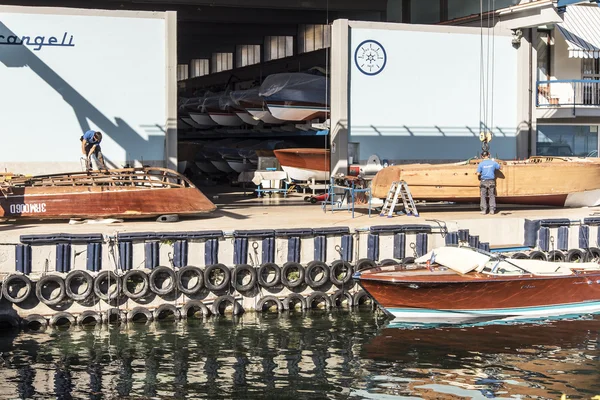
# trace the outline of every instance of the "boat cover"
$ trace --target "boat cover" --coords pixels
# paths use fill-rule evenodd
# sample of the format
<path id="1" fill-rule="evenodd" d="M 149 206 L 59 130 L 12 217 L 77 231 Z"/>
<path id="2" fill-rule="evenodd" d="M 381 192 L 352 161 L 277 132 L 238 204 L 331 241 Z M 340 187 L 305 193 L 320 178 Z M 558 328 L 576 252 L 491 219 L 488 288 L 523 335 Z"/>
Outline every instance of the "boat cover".
<path id="1" fill-rule="evenodd" d="M 304 73 L 283 73 L 270 75 L 265 79 L 260 88 L 259 95 L 273 101 L 282 101 L 317 104 L 328 104 L 329 92 L 327 88 L 328 83 L 327 78 L 323 76 Z"/>
<path id="2" fill-rule="evenodd" d="M 482 268 L 490 261 L 490 257 L 484 254 L 472 250 L 468 248 L 454 247 L 440 247 L 433 250 L 415 260 L 416 263 L 425 263 L 428 261 L 439 264 L 451 269 L 462 274 L 465 274 L 478 268 Z"/>
<path id="3" fill-rule="evenodd" d="M 257 87 L 246 90 L 231 91 L 230 95 L 232 101 L 238 106 L 240 106 L 240 102 L 244 101 L 244 102 L 261 105 L 265 100 L 261 97 L 260 98 L 259 92 L 260 88 Z"/>

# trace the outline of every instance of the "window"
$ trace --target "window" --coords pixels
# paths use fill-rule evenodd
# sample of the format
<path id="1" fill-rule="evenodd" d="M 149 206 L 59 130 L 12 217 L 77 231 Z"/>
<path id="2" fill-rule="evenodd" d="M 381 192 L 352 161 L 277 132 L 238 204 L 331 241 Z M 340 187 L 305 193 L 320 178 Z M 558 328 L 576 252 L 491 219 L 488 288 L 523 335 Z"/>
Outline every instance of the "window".
<path id="1" fill-rule="evenodd" d="M 233 53 L 212 53 L 212 65 L 211 72 L 214 73 L 233 69 Z"/>
<path id="2" fill-rule="evenodd" d="M 330 47 L 331 41 L 331 27 L 328 25 L 299 25 L 298 46 L 298 53 L 302 53 L 314 51 L 325 48 Z"/>
<path id="3" fill-rule="evenodd" d="M 273 60 L 291 56 L 293 55 L 293 36 L 265 36 L 264 50 L 265 56 L 265 61 Z"/>
<path id="4" fill-rule="evenodd" d="M 188 72 L 189 68 L 187 64 L 179 64 L 177 67 L 177 80 L 180 81 L 188 79 Z"/>
<path id="5" fill-rule="evenodd" d="M 237 68 L 260 63 L 260 45 L 237 45 L 236 48 L 236 66 Z"/>
<path id="6" fill-rule="evenodd" d="M 595 125 L 590 126 L 576 125 L 538 125 L 537 134 L 537 155 L 548 156 L 597 156 L 598 146 L 598 127 Z"/>
<path id="7" fill-rule="evenodd" d="M 440 0 L 419 0 L 411 2 L 411 23 L 420 24 L 436 23 L 441 21 Z"/>
<path id="8" fill-rule="evenodd" d="M 209 74 L 209 60 L 207 59 L 193 59 L 190 64 L 190 77 L 192 78 L 207 75 Z"/>
<path id="9" fill-rule="evenodd" d="M 537 37 L 537 42 L 536 46 L 537 54 L 537 81 L 546 81 L 550 80 L 551 73 L 550 69 L 551 63 L 551 31 L 538 30 Z"/>
<path id="10" fill-rule="evenodd" d="M 582 79 L 586 81 L 589 80 L 592 82 L 586 82 L 581 85 L 583 100 L 583 104 L 596 106 L 600 105 L 600 59 L 585 58 L 587 59 L 582 59 Z"/>

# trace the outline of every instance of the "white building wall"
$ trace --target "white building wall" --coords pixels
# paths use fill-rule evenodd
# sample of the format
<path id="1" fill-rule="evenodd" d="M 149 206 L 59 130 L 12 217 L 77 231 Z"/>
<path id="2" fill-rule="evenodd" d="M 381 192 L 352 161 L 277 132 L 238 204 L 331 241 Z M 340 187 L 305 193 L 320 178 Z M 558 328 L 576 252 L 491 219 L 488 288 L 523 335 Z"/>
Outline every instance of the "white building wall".
<path id="1" fill-rule="evenodd" d="M 493 120 L 490 112 L 486 118 L 480 114 L 480 53 L 481 37 L 479 28 L 422 26 L 416 25 L 376 23 L 360 23 L 351 21 L 349 55 L 349 142 L 359 143 L 360 162 L 365 162 L 370 155 L 375 154 L 384 159 L 396 162 L 464 159 L 477 155 L 482 150 L 479 139 L 480 121 L 493 125 L 494 138 L 491 145 L 492 154 L 505 159 L 515 158 L 517 154 L 516 134 L 519 123 L 517 109 L 517 51 L 512 47 L 510 33 L 495 31 L 493 56 L 493 93 L 491 66 L 483 65 L 490 75 L 488 103 L 493 100 Z M 385 67 L 377 75 L 366 75 L 360 71 L 355 59 L 355 53 L 360 44 L 373 39 L 384 47 L 387 58 Z M 487 48 L 483 50 L 487 60 Z"/>
<path id="2" fill-rule="evenodd" d="M 50 8 L 0 7 L 0 33 L 4 38 L 30 36 L 29 45 L 0 45 L 0 134 L 3 142 L 0 148 L 0 168 L 19 173 L 49 173 L 80 169 L 81 145 L 79 138 L 87 129 L 100 130 L 104 135 L 102 149 L 110 167 L 121 167 L 127 163 L 135 165 L 144 164 L 164 165 L 173 158 L 172 150 L 166 152 L 168 120 L 177 118 L 172 114 L 176 99 L 169 95 L 176 82 L 170 66 L 174 58 L 166 43 L 171 35 L 175 35 L 174 18 L 167 18 L 171 13 L 105 11 Z M 45 42 L 45 46 L 35 45 L 36 40 Z M 169 130 L 169 134 L 176 136 L 176 131 Z"/>

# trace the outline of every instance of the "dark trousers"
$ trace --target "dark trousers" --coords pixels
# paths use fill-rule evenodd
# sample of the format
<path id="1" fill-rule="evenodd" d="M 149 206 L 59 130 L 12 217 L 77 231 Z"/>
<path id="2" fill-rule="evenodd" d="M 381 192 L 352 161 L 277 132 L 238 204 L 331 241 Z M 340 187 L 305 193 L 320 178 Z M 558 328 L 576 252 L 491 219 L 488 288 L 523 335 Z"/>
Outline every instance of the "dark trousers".
<path id="1" fill-rule="evenodd" d="M 495 200 L 496 192 L 496 184 L 495 180 L 481 180 L 480 185 L 480 196 L 481 198 L 480 203 L 480 207 L 482 211 L 487 211 L 488 203 L 487 199 L 489 196 L 489 210 L 496 210 L 496 198 Z"/>
<path id="2" fill-rule="evenodd" d="M 96 159 L 97 165 L 98 165 L 98 169 L 107 169 L 105 164 L 100 145 L 98 144 L 95 149 L 93 153 L 93 155 Z M 90 151 L 94 145 L 89 143 L 85 145 L 86 159 L 86 169 L 89 170 L 93 169 L 92 166 L 91 157 L 86 157 L 88 156 Z"/>

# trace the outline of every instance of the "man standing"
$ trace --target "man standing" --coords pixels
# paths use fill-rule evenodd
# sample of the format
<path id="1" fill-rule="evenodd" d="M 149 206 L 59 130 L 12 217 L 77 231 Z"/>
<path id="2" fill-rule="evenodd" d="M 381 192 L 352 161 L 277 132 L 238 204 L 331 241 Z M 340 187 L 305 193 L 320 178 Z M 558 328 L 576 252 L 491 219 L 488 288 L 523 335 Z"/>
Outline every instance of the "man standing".
<path id="1" fill-rule="evenodd" d="M 495 176 L 495 171 L 501 169 L 500 164 L 489 158 L 489 151 L 484 151 L 480 154 L 483 160 L 478 164 L 477 173 L 480 179 L 480 198 L 481 196 L 480 204 L 481 212 L 483 215 L 487 214 L 488 203 L 487 198 L 489 195 L 489 212 L 491 215 L 495 214 L 496 205 L 495 194 L 496 187 Z"/>
<path id="2" fill-rule="evenodd" d="M 98 169 L 107 169 L 104 162 L 103 156 L 101 150 L 100 143 L 102 139 L 102 135 L 100 132 L 89 130 L 80 138 L 82 145 L 82 152 L 86 157 L 86 170 L 92 170 L 92 163 L 91 161 L 92 155 L 95 156 Z"/>

